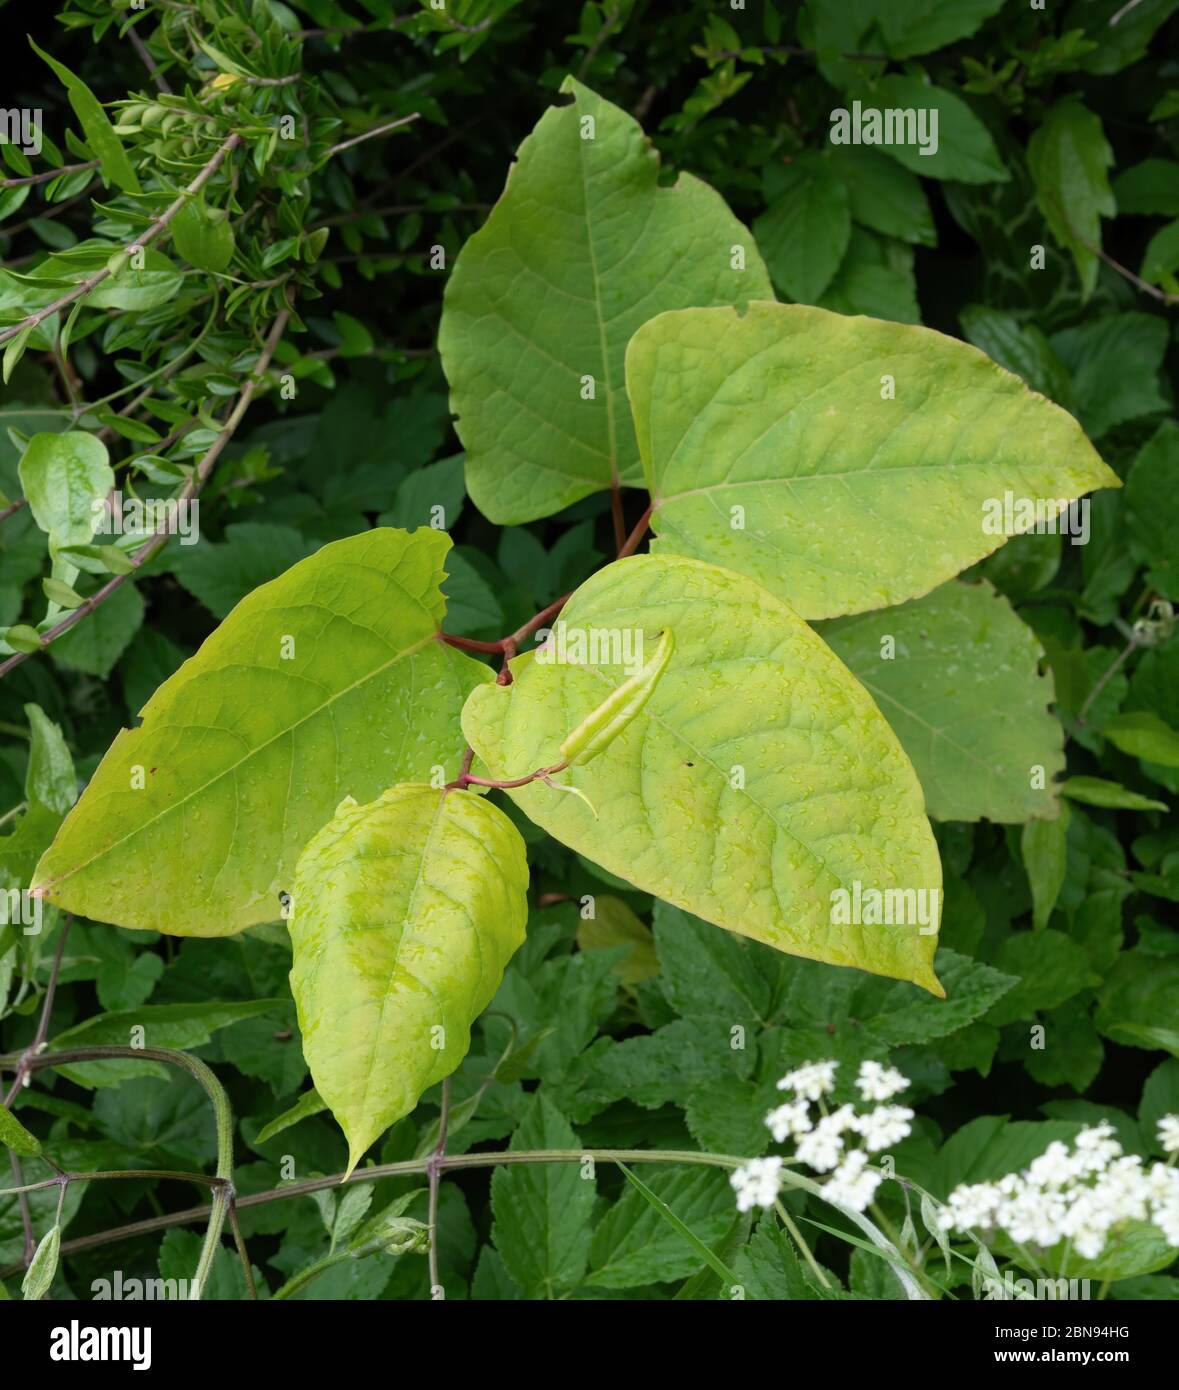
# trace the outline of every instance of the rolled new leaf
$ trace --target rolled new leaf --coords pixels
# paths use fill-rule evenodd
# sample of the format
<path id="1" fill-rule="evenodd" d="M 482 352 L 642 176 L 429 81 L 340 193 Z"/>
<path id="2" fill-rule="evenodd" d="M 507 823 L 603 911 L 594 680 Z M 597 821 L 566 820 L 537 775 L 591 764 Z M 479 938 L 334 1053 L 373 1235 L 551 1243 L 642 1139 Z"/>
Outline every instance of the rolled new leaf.
<path id="1" fill-rule="evenodd" d="M 569 734 L 561 744 L 561 755 L 571 767 L 586 763 L 603 751 L 627 726 L 645 706 L 669 662 L 674 649 L 674 634 L 669 630 L 661 634 L 655 653 L 637 673 L 616 689 Z"/>
<path id="2" fill-rule="evenodd" d="M 349 1146 L 349 1172 L 378 1135 L 415 1107 L 423 1092 L 457 1068 L 469 1048 L 471 1025 L 495 995 L 508 960 L 524 940 L 528 871 L 523 841 L 509 819 L 482 796 L 463 790 L 442 791 L 423 785 L 400 785 L 365 806 L 346 801 L 307 846 L 299 860 L 292 895 L 290 926 L 294 957 L 291 980 L 306 1058 L 316 1089 L 345 1132 Z"/>

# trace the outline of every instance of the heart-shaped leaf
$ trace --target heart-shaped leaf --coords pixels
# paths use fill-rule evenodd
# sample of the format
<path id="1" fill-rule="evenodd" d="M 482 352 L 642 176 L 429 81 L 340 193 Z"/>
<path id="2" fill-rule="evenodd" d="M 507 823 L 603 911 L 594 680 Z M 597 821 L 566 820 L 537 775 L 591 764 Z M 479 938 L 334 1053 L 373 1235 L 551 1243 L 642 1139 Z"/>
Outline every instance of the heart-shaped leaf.
<path id="1" fill-rule="evenodd" d="M 539 826 L 616 875 L 709 921 L 791 953 L 909 980 L 941 993 L 932 968 L 940 906 L 941 866 L 914 771 L 893 733 L 865 691 L 814 633 L 785 604 L 743 576 L 679 556 L 642 556 L 615 562 L 583 584 L 562 612 L 567 635 L 579 629 L 593 636 L 586 664 L 563 664 L 528 653 L 512 662 L 513 684 L 476 689 L 463 710 L 463 730 L 494 778 L 505 780 L 551 764 L 565 732 L 627 678 L 619 653 L 675 631 L 676 651 L 644 707 L 600 755 L 553 778 L 585 792 L 599 813 L 537 781 L 508 793 Z M 864 906 L 892 902 L 886 915 Z"/>
<path id="2" fill-rule="evenodd" d="M 627 351 L 627 384 L 653 503 L 654 550 L 685 554 L 745 572 L 784 599 L 805 618 L 820 618 L 884 607 L 926 593 L 1033 523 L 1014 503 L 1052 500 L 1060 505 L 1094 488 L 1121 486 L 1069 414 L 1032 392 L 974 348 L 922 327 L 850 317 L 807 306 L 756 303 L 743 314 L 731 309 L 693 309 L 662 314 L 637 331 Z"/>

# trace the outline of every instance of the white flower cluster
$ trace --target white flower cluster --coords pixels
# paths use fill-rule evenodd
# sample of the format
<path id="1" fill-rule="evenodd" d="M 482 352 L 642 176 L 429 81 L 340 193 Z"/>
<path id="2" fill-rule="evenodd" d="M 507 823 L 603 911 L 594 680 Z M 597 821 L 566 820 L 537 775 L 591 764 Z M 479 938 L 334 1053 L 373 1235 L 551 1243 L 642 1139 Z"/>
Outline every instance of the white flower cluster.
<path id="1" fill-rule="evenodd" d="M 1127 1221 L 1152 1221 L 1172 1246 L 1179 1246 L 1179 1170 L 1169 1164 L 1156 1163 L 1146 1168 L 1138 1155 L 1126 1155 L 1107 1121 L 1079 1132 L 1071 1149 L 1060 1141 L 1054 1142 L 1022 1172 L 1010 1174 L 994 1182 L 958 1186 L 938 1217 L 944 1231 L 985 1233 L 1001 1230 L 1018 1244 L 1048 1249 L 1066 1240 L 1082 1259 L 1095 1259 L 1103 1252 L 1111 1232 Z M 1160 1120 L 1158 1135 L 1165 1152 L 1179 1154 L 1179 1116 L 1169 1115 Z"/>
<path id="2" fill-rule="evenodd" d="M 834 1089 L 838 1061 L 807 1062 L 778 1081 L 777 1087 L 795 1097 L 767 1113 L 765 1121 L 776 1142 L 795 1141 L 795 1158 L 818 1173 L 831 1173 L 822 1193 L 834 1203 L 862 1212 L 869 1206 L 882 1177 L 868 1167 L 868 1155 L 887 1148 L 909 1135 L 914 1111 L 899 1105 L 877 1104 L 874 1109 L 862 1112 L 849 1103 L 829 1112 L 824 1100 Z M 776 1157 L 754 1159 L 732 1173 L 731 1181 L 740 1211 L 773 1206 L 781 1186 L 782 1159 Z M 910 1084 L 898 1071 L 867 1060 L 860 1067 L 856 1083 L 864 1102 L 886 1102 Z M 820 1115 L 811 1114 L 816 1103 Z M 848 1137 L 857 1136 L 858 1146 Z"/>

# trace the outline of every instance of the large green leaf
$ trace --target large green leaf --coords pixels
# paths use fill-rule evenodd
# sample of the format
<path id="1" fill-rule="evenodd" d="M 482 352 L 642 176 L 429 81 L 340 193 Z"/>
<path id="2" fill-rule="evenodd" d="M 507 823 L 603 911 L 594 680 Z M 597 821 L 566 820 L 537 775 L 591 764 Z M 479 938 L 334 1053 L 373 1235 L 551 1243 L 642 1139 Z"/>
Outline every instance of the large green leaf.
<path id="1" fill-rule="evenodd" d="M 450 539 L 440 532 L 378 529 L 327 546 L 246 597 L 197 652 L 144 705 L 141 727 L 120 733 L 37 869 L 35 883 L 51 901 L 96 920 L 181 935 L 223 936 L 280 916 L 278 894 L 292 885 L 296 857 L 346 794 L 369 801 L 392 781 L 430 778 L 436 766 L 455 776 L 463 746 L 457 718 L 465 696 L 490 670 L 435 639 L 446 607 L 439 588 Z"/>
<path id="2" fill-rule="evenodd" d="M 482 229 L 468 240 L 447 283 L 439 342 L 459 434 L 467 451 L 467 488 L 477 507 L 496 523 L 513 524 L 548 515 L 618 479 L 632 486 L 643 481 L 624 391 L 623 357 L 627 342 L 640 324 L 665 309 L 774 297 L 752 237 L 709 186 L 685 173 L 671 186 L 659 186 L 660 160 L 630 116 L 569 77 L 561 87 L 573 101 L 549 110 L 521 146 L 503 195 Z M 585 378 L 593 378 L 593 399 L 586 399 Z"/>
<path id="3" fill-rule="evenodd" d="M 524 940 L 528 870 L 522 838 L 505 815 L 478 794 L 401 784 L 366 806 L 346 800 L 304 850 L 296 870 L 291 925 L 294 960 L 291 976 L 305 1055 L 318 1091 L 346 1133 L 350 1148 L 349 1169 L 389 1125 L 412 1111 L 423 1091 L 456 1069 L 469 1047 L 471 1024 L 493 998 L 508 960 Z"/>
<path id="4" fill-rule="evenodd" d="M 597 808 L 597 818 L 580 800 L 535 781 L 509 793 L 537 824 L 623 879 L 716 924 L 792 953 L 911 980 L 939 993 L 931 963 L 937 937 L 912 925 L 833 924 L 833 889 L 941 889 L 940 864 L 913 769 L 872 700 L 815 634 L 783 603 L 739 574 L 674 556 L 644 556 L 613 563 L 582 585 L 561 614 L 569 635 L 579 630 L 619 635 L 643 633 L 644 648 L 668 628 L 676 633 L 676 652 L 642 711 L 597 759 L 559 774 L 559 783 L 580 788 Z M 600 651 L 598 661 L 576 666 L 526 653 L 512 662 L 513 684 L 474 691 L 464 710 L 462 727 L 495 778 L 513 778 L 552 764 L 564 733 L 625 679 L 625 668 Z"/>
<path id="5" fill-rule="evenodd" d="M 627 380 L 646 474 L 654 502 L 655 552 L 673 551 L 726 565 L 758 580 L 810 619 L 878 608 L 919 596 L 994 550 L 1022 524 L 1018 511 L 984 509 L 1011 492 L 1016 499 L 1072 499 L 1093 488 L 1120 485 L 1069 414 L 1036 395 L 974 348 L 922 327 L 849 317 L 812 307 L 755 303 L 743 315 L 732 309 L 693 309 L 662 314 L 639 330 L 627 351 Z"/>
<path id="6" fill-rule="evenodd" d="M 1054 779 L 1064 768 L 1063 731 L 1048 707 L 1055 695 L 1051 673 L 1040 669 L 1045 660 L 1039 641 L 1006 600 L 984 581 L 976 586 L 954 581 L 915 601 L 893 608 L 837 620 L 822 627 L 822 636 L 871 693 L 912 760 L 925 793 L 928 814 L 941 820 L 1017 822 L 1058 813 Z"/>

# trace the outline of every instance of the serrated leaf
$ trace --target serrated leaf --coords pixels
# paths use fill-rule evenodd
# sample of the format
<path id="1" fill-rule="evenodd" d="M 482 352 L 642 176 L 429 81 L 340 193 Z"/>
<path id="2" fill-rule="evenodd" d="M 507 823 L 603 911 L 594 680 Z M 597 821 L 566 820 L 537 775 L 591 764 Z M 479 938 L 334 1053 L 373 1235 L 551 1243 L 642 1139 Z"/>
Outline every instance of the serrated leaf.
<path id="1" fill-rule="evenodd" d="M 51 901 L 99 921 L 181 935 L 225 936 L 280 915 L 279 892 L 290 888 L 299 851 L 347 794 L 367 801 L 396 779 L 429 778 L 435 766 L 457 765 L 462 749 L 457 712 L 473 684 L 493 678 L 490 669 L 435 640 L 445 607 L 439 588 L 449 538 L 439 532 L 378 529 L 325 547 L 250 595 L 143 708 L 141 727 L 120 733 L 38 868 L 35 882 Z"/>
<path id="2" fill-rule="evenodd" d="M 25 704 L 24 710 L 30 729 L 30 749 L 25 781 L 25 800 L 40 803 L 60 815 L 65 815 L 77 798 L 77 781 L 72 758 L 59 726 L 48 718 L 37 704 Z"/>
<path id="3" fill-rule="evenodd" d="M 824 623 L 820 634 L 872 695 L 911 759 L 924 790 L 928 815 L 940 820 L 1016 822 L 1050 814 L 1055 807 L 1054 780 L 1064 766 L 1063 731 L 1048 707 L 1055 697 L 1051 676 L 1040 672 L 1046 657 L 1035 635 L 1003 596 L 984 581 L 976 586 L 953 581 L 906 605 Z M 1043 789 L 1033 789 L 1032 768 L 1044 768 Z"/>
<path id="4" fill-rule="evenodd" d="M 552 1298 L 578 1284 L 586 1267 L 591 1238 L 590 1219 L 594 1207 L 596 1186 L 592 1170 L 574 1161 L 496 1167 L 492 1177 L 491 1198 L 493 1221 L 492 1240 L 509 1274 L 529 1298 Z M 578 1136 L 542 1090 L 536 1093 L 509 1146 L 509 1150 L 577 1150 Z"/>
<path id="5" fill-rule="evenodd" d="M 940 864 L 912 767 L 871 699 L 808 627 L 779 600 L 738 574 L 676 556 L 641 556 L 613 563 L 582 586 L 562 610 L 566 628 L 617 634 L 676 630 L 677 654 L 642 711 L 599 758 L 562 775 L 590 795 L 601 819 L 536 781 L 508 793 L 536 823 L 610 872 L 707 920 L 791 953 L 909 979 L 939 993 L 931 962 L 937 938 L 913 925 L 858 926 L 833 924 L 833 904 L 858 880 L 877 889 L 941 889 Z M 529 653 L 512 662 L 513 684 L 474 692 L 462 714 L 467 739 L 497 779 L 550 764 L 569 721 L 593 709 L 626 677 L 623 664 L 609 664 L 608 653 L 593 665 L 542 663 Z"/>
<path id="6" fill-rule="evenodd" d="M 659 160 L 632 117 L 569 77 L 561 88 L 573 101 L 548 110 L 520 148 L 503 195 L 480 230 L 466 243 L 446 286 L 439 344 L 459 436 L 467 451 L 467 488 L 477 507 L 498 524 L 514 524 L 545 516 L 610 485 L 613 476 L 634 487 L 643 479 L 625 400 L 623 360 L 626 342 L 642 323 L 663 309 L 698 304 L 732 304 L 773 295 L 753 238 L 710 187 L 686 173 L 671 187 L 658 186 Z M 734 247 L 744 247 L 744 269 L 734 269 Z M 593 399 L 583 399 L 584 377 L 593 379 Z"/>
<path id="7" fill-rule="evenodd" d="M 922 595 L 989 553 L 1029 520 L 992 505 L 1009 491 L 1020 497 L 1062 499 L 1120 484 L 1067 413 L 1030 392 L 976 349 L 922 327 L 851 318 L 808 306 L 756 303 L 743 314 L 724 308 L 665 313 L 638 330 L 627 351 L 627 380 L 643 462 L 654 504 L 655 553 L 674 551 L 742 571 L 778 595 L 805 618 L 819 618 L 878 608 Z"/>
<path id="8" fill-rule="evenodd" d="M 346 802 L 310 842 L 299 859 L 293 892 L 291 930 L 294 958 L 291 980 L 306 1057 L 315 1085 L 349 1139 L 349 1171 L 383 1130 L 411 1111 L 424 1091 L 456 1069 L 467 1051 L 471 1025 L 493 997 L 507 962 L 524 938 L 528 873 L 523 841 L 504 813 L 473 792 L 402 784 L 365 806 Z"/>
<path id="9" fill-rule="evenodd" d="M 646 1193 L 633 1185 L 605 1214 L 596 1227 L 590 1251 L 589 1285 L 612 1288 L 628 1288 L 685 1278 L 710 1262 L 695 1243 L 665 1219 L 664 1210 L 670 1210 L 696 1241 L 709 1248 L 723 1236 L 733 1220 L 733 1194 L 725 1174 L 712 1168 L 655 1167 L 645 1185 Z M 736 1283 L 728 1270 L 722 1271 L 727 1283 Z"/>

